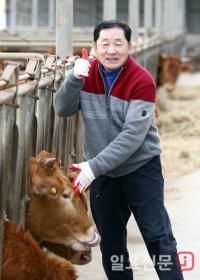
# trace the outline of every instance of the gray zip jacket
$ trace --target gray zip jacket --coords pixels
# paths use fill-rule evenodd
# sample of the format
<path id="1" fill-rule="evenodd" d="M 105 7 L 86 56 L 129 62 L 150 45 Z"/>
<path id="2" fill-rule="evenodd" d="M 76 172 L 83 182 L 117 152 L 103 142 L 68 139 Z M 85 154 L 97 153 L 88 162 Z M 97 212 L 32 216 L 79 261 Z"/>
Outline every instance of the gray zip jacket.
<path id="1" fill-rule="evenodd" d="M 71 116 L 81 110 L 84 122 L 84 138 L 85 156 L 96 178 L 101 175 L 105 175 L 113 177 L 122 176 L 132 172 L 145 164 L 161 152 L 160 142 L 157 128 L 154 122 L 155 112 L 155 108 L 156 90 L 154 82 L 149 72 L 138 64 L 129 56 L 127 61 L 117 76 L 108 94 L 106 94 L 105 82 L 102 74 L 100 70 L 100 64 L 97 59 L 91 60 L 91 66 L 88 77 L 83 80 L 74 77 L 73 70 L 69 73 L 59 90 L 55 98 L 54 107 L 57 115 L 63 117 Z"/>

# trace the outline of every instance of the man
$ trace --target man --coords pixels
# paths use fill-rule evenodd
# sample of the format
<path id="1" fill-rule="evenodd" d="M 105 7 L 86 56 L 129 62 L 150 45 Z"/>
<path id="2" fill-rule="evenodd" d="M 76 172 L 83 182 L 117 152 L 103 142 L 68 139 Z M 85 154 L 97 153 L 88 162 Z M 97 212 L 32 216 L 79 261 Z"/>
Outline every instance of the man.
<path id="1" fill-rule="evenodd" d="M 108 280 L 129 280 L 134 278 L 130 265 L 127 247 L 127 235 L 126 226 L 132 211 L 141 232 L 150 255 L 154 262 L 157 273 L 161 280 L 175 280 L 183 279 L 180 267 L 176 265 L 176 242 L 173 236 L 169 218 L 163 202 L 163 179 L 160 160 L 160 143 L 157 129 L 154 123 L 154 117 L 156 93 L 155 84 L 149 72 L 139 65 L 130 57 L 131 47 L 131 30 L 129 26 L 115 20 L 101 22 L 94 29 L 94 48 L 97 58 L 90 61 L 82 58 L 76 61 L 73 69 L 61 87 L 55 99 L 55 110 L 58 115 L 64 117 L 70 116 L 81 110 L 85 126 L 85 153 L 86 161 L 78 164 L 74 164 L 74 168 L 80 167 L 80 172 L 75 182 L 75 184 L 81 193 L 90 185 L 90 198 L 93 217 L 102 238 L 101 245 L 103 264 Z M 167 269 L 159 269 L 158 261 L 167 256 L 169 261 Z M 123 260 L 123 269 L 116 271 L 113 266 L 117 260 Z"/>

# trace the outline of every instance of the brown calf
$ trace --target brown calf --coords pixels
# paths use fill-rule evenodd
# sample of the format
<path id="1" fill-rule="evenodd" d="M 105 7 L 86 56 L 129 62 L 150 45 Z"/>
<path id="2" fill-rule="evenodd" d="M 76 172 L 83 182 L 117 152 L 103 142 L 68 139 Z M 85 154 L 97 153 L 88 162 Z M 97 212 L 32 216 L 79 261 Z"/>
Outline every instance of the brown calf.
<path id="1" fill-rule="evenodd" d="M 61 261 L 58 257 L 54 256 L 49 256 L 42 251 L 37 243 L 33 238 L 30 233 L 24 231 L 20 226 L 15 224 L 11 222 L 7 222 L 5 226 L 5 235 L 3 255 L 2 280 L 76 280 L 77 276 L 74 268 L 72 264 L 68 261 Z"/>
<path id="2" fill-rule="evenodd" d="M 87 203 L 85 193 L 78 196 L 75 193 L 72 187 L 70 179 L 66 175 L 64 171 L 53 156 L 46 151 L 42 151 L 36 158 L 33 156 L 30 160 L 30 180 L 29 195 L 31 200 L 28 205 L 27 209 L 26 224 L 26 229 L 30 230 L 35 239 L 39 242 L 46 241 L 61 244 L 76 251 L 84 251 L 100 243 L 100 238 L 95 229 L 92 222 L 87 213 Z"/>

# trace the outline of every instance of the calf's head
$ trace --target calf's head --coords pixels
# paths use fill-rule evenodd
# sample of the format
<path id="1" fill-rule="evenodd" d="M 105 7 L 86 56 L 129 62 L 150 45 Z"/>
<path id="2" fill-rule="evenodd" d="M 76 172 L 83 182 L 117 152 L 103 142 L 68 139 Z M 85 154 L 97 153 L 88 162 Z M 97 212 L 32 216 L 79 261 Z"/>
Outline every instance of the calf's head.
<path id="1" fill-rule="evenodd" d="M 46 241 L 61 244 L 74 250 L 78 251 L 82 251 L 86 250 L 90 247 L 97 245 L 100 241 L 100 237 L 96 231 L 87 212 L 87 202 L 85 194 L 77 196 L 72 188 L 71 181 L 54 157 L 53 155 L 43 150 L 37 157 L 30 157 L 29 171 L 30 177 L 29 191 L 30 201 L 27 208 L 26 227 L 39 242 Z"/>
<path id="2" fill-rule="evenodd" d="M 168 56 L 162 55 L 161 57 L 160 55 L 159 62 L 158 76 L 157 85 L 160 86 L 165 86 L 167 90 L 168 89 L 173 89 L 177 80 L 181 70 L 181 66 L 182 62 L 181 62 L 180 58 L 179 58 L 175 56 Z"/>

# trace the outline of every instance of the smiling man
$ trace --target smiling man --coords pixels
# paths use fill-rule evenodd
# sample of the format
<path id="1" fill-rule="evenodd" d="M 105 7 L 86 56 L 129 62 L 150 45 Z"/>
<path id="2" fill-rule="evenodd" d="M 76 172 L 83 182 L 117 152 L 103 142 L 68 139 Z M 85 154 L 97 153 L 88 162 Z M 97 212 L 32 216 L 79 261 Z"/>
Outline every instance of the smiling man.
<path id="1" fill-rule="evenodd" d="M 81 163 L 72 165 L 80 170 L 75 182 L 75 186 L 81 193 L 90 185 L 90 198 L 93 217 L 101 236 L 101 248 L 104 270 L 109 280 L 133 280 L 133 274 L 130 265 L 127 247 L 127 233 L 126 226 L 132 212 L 133 213 L 150 255 L 154 262 L 159 279 L 166 280 L 182 280 L 183 278 L 180 268 L 176 263 L 176 242 L 172 233 L 170 221 L 163 200 L 163 188 L 164 184 L 160 159 L 161 150 L 158 132 L 154 122 L 156 91 L 155 84 L 152 77 L 148 71 L 136 63 L 130 56 L 131 48 L 131 28 L 126 24 L 113 19 L 99 23 L 94 30 L 94 49 L 96 53 L 96 59 L 89 61 L 83 58 L 76 60 L 74 67 L 59 90 L 55 100 L 55 110 L 58 115 L 65 117 L 70 116 L 81 110 L 85 127 L 85 161 Z M 116 264 L 121 265 L 116 270 Z M 163 259 L 163 266 L 159 265 Z"/>

